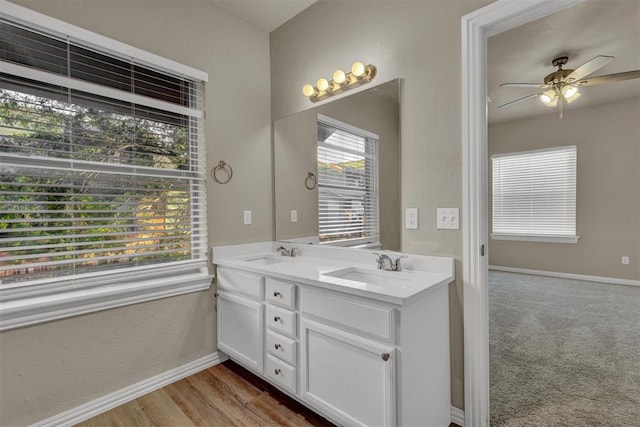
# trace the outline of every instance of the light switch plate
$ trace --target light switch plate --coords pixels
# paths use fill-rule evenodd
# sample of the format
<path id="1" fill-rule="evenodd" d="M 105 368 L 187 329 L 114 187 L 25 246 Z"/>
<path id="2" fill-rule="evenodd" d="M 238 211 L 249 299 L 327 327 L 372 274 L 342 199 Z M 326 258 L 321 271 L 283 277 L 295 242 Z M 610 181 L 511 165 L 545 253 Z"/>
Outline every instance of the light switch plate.
<path id="1" fill-rule="evenodd" d="M 418 216 L 418 208 L 406 208 L 405 213 L 405 225 L 406 229 L 418 229 L 419 227 Z"/>
<path id="2" fill-rule="evenodd" d="M 296 223 L 298 219 L 298 215 L 297 210 L 291 210 L 291 221 L 292 223 Z"/>
<path id="3" fill-rule="evenodd" d="M 243 217 L 244 226 L 245 225 L 251 225 L 252 221 L 252 214 L 251 210 L 244 210 Z"/>
<path id="4" fill-rule="evenodd" d="M 437 229 L 459 229 L 459 208 L 437 208 Z"/>

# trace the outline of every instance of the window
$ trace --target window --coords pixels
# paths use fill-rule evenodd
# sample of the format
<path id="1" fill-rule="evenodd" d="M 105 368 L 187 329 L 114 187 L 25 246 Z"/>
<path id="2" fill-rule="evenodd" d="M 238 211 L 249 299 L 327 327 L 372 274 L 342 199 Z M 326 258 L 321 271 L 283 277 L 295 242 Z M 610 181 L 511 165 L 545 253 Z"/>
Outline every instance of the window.
<path id="1" fill-rule="evenodd" d="M 576 145 L 548 149 L 496 155 L 492 156 L 493 178 L 493 221 L 492 238 L 502 240 L 523 240 L 570 243 L 577 243 L 576 228 Z"/>
<path id="2" fill-rule="evenodd" d="M 320 244 L 332 244 L 346 246 L 364 245 L 379 242 L 378 195 L 378 136 L 366 131 L 318 114 L 318 144 L 317 148 L 318 170 L 319 234 Z"/>
<path id="3" fill-rule="evenodd" d="M 202 107 L 206 74 L 5 2 L 0 25 L 0 229 L 0 297 L 7 302 L 0 330 L 29 323 L 16 308 L 29 308 L 29 298 L 46 296 L 51 308 L 37 314 L 44 320 L 55 318 L 66 293 L 77 300 L 79 290 L 85 290 L 85 304 L 77 310 L 86 313 L 92 294 L 102 293 L 102 308 L 118 305 L 117 298 L 105 305 L 103 297 L 109 286 L 127 285 L 125 292 L 116 292 L 131 303 L 208 287 L 204 164 L 203 116 Z M 34 22 L 25 24 L 25 16 Z"/>

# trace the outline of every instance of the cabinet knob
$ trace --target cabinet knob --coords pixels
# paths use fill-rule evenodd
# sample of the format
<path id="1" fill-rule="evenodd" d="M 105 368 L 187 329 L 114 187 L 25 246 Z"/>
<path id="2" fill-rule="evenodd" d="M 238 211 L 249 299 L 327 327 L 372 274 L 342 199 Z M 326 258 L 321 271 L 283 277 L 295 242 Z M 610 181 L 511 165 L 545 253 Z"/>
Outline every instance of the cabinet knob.
<path id="1" fill-rule="evenodd" d="M 278 316 L 274 316 L 274 322 L 276 322 L 280 321 L 281 318 Z"/>
<path id="2" fill-rule="evenodd" d="M 281 372 L 282 371 L 278 368 L 277 367 L 274 371 L 275 375 L 279 375 Z"/>
<path id="3" fill-rule="evenodd" d="M 281 295 L 281 293 L 277 291 L 274 291 L 273 294 L 274 297 L 277 297 Z"/>
<path id="4" fill-rule="evenodd" d="M 276 350 L 281 348 L 281 345 L 277 343 L 274 345 L 274 346 Z"/>
<path id="5" fill-rule="evenodd" d="M 216 299 L 219 295 L 219 293 L 217 292 L 216 293 L 215 291 L 214 296 Z"/>
<path id="6" fill-rule="evenodd" d="M 390 357 L 390 354 L 388 353 L 382 353 L 381 358 L 382 356 L 383 361 L 387 361 Z"/>

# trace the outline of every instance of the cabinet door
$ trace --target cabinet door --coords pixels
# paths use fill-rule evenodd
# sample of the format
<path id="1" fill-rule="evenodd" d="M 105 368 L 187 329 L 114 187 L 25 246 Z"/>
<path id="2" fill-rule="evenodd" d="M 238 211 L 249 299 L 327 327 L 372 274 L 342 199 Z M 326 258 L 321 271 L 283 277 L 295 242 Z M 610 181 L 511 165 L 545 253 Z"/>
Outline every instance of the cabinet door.
<path id="1" fill-rule="evenodd" d="M 307 319 L 303 317 L 301 321 L 301 375 L 302 399 L 348 426 L 391 426 L 396 424 L 395 411 L 395 348 Z"/>
<path id="2" fill-rule="evenodd" d="M 238 362 L 259 373 L 263 373 L 264 304 L 220 291 L 217 301 L 217 330 L 218 348 L 229 355 Z"/>

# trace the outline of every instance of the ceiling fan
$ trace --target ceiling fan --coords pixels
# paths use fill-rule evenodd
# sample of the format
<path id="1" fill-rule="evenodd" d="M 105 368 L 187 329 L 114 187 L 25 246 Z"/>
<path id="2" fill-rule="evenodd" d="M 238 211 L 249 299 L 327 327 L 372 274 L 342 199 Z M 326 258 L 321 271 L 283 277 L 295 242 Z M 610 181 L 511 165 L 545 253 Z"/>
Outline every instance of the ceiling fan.
<path id="1" fill-rule="evenodd" d="M 559 106 L 559 119 L 563 118 L 563 104 L 573 102 L 580 96 L 579 88 L 631 79 L 640 78 L 640 70 L 630 71 L 587 78 L 596 71 L 615 59 L 616 57 L 599 55 L 575 69 L 562 69 L 568 61 L 568 56 L 563 56 L 553 59 L 552 64 L 558 69 L 544 77 L 544 83 L 505 83 L 499 86 L 504 87 L 529 87 L 542 89 L 538 92 L 509 102 L 496 107 L 503 108 L 528 99 L 538 97 L 542 103 L 550 107 Z"/>

